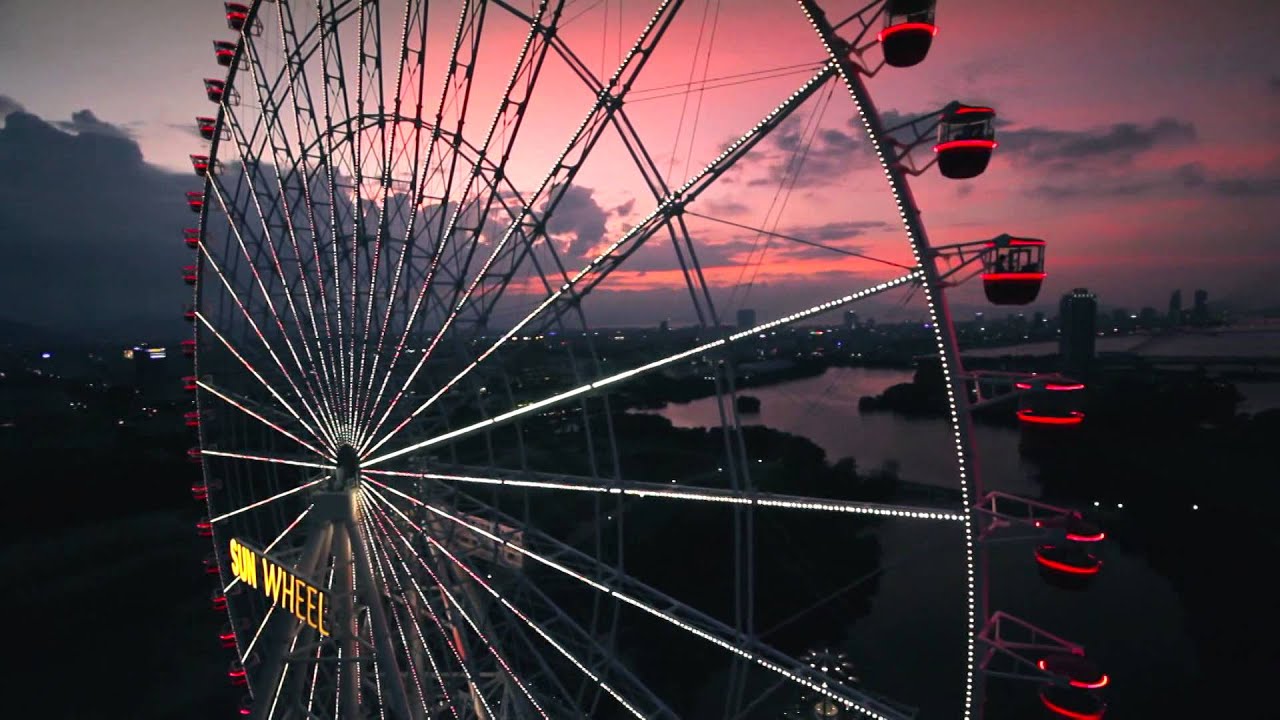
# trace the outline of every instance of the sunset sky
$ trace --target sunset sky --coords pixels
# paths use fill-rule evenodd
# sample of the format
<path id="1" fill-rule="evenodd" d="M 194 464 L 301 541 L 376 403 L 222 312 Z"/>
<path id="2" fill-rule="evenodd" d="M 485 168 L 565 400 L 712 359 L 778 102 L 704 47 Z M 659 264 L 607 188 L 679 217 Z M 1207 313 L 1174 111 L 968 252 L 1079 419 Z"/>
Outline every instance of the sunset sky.
<path id="1" fill-rule="evenodd" d="M 886 68 L 868 82 L 878 108 L 889 118 L 932 112 L 951 99 L 993 106 L 1000 116 L 999 147 L 987 173 L 971 181 L 947 181 L 932 171 L 911 183 L 934 245 L 981 239 L 1006 231 L 1049 241 L 1049 278 L 1036 307 L 1047 308 L 1071 287 L 1088 286 L 1108 305 L 1163 307 L 1172 289 L 1205 288 L 1212 300 L 1242 311 L 1280 305 L 1280 218 L 1280 55 L 1274 47 L 1280 4 L 1265 0 L 1030 3 L 1011 0 L 939 0 L 934 50 L 914 69 Z M 78 333 L 90 328 L 167 328 L 182 300 L 180 228 L 190 223 L 180 192 L 198 187 L 186 156 L 203 148 L 191 120 L 214 109 L 203 97 L 200 78 L 220 76 L 208 41 L 232 38 L 215 0 L 122 0 L 109 4 L 6 0 L 0 34 L 0 238 L 7 259 L 0 266 L 0 317 Z M 656 164 L 676 186 L 803 82 L 824 54 L 797 4 L 782 0 L 688 1 L 638 81 L 627 109 Z M 690 209 L 740 224 L 813 239 L 900 263 L 910 260 L 882 176 L 869 154 L 847 91 L 820 92 Z M 857 289 L 901 271 L 692 218 L 689 223 L 723 314 L 756 306 L 762 320 Z M 579 268 L 655 204 L 616 137 L 608 136 L 591 152 L 554 232 L 570 266 Z M 582 86 L 554 56 L 532 99 L 523 138 L 512 158 L 512 181 L 533 190 L 591 104 Z M 684 281 L 657 247 L 638 254 L 607 287 L 615 302 L 601 302 L 600 322 L 693 321 L 669 296 Z M 564 38 L 593 70 L 612 68 L 647 20 L 655 1 L 569 2 Z M 482 135 L 525 29 L 496 13 L 486 32 L 468 138 Z M 439 70 L 456 22 L 451 2 L 433 4 L 425 95 L 438 96 Z M 774 79 L 733 84 L 691 95 L 662 90 L 670 85 L 776 70 Z M 952 295 L 962 312 L 980 308 L 980 287 L 972 281 Z M 397 29 L 400 3 L 384 3 L 384 24 Z M 784 171 L 798 149 L 805 159 L 798 177 Z M 844 17 L 848 3 L 828 3 L 830 16 Z"/>

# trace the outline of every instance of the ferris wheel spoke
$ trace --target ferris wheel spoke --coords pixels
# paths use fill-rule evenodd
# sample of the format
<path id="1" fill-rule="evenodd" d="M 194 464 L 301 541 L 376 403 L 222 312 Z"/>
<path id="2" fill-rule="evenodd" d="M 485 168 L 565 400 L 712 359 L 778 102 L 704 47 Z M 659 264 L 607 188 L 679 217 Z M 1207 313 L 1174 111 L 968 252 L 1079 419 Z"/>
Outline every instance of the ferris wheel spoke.
<path id="1" fill-rule="evenodd" d="M 317 485 L 327 479 L 328 475 L 323 475 L 315 479 L 271 496 L 209 519 L 211 523 L 215 524 L 248 511 L 254 510 Z"/>
<path id="2" fill-rule="evenodd" d="M 572 184 L 590 151 L 608 126 L 608 118 L 621 107 L 632 84 L 646 64 L 653 48 L 663 35 L 681 4 L 680 0 L 664 0 L 610 79 L 609 86 L 618 88 L 616 94 L 601 93 L 537 189 L 528 197 L 520 212 L 493 247 L 488 257 L 477 270 L 466 290 L 450 304 L 449 311 L 404 386 L 408 386 L 452 325 L 522 224 L 527 218 L 538 217 L 531 209 L 540 203 L 543 207 L 538 223 L 543 227 L 553 215 L 568 187 Z M 376 426 L 382 425 L 403 395 L 403 391 L 396 394 Z M 477 227 L 469 232 L 471 242 L 477 241 L 484 224 L 482 212 Z M 451 233 L 455 221 L 451 221 L 449 230 L 441 237 L 441 241 Z M 376 429 L 369 436 L 376 436 Z"/>
<path id="3" fill-rule="evenodd" d="M 261 194 L 253 178 L 264 170 L 256 159 L 259 154 L 253 147 L 235 112 L 228 106 L 224 114 L 241 157 L 242 180 L 246 183 L 262 232 L 259 250 L 264 246 L 269 252 L 273 272 L 273 279 L 278 281 L 292 315 L 305 351 L 310 356 L 302 319 L 294 302 L 294 291 L 280 261 L 269 218 L 277 214 L 286 215 L 288 208 L 281 208 L 273 195 L 271 209 L 263 208 Z M 216 175 L 211 185 L 221 208 L 228 221 L 268 309 L 303 379 L 303 383 L 322 411 L 331 408 L 330 397 L 315 389 L 286 328 L 285 320 L 273 301 L 267 285 L 258 269 L 258 261 L 250 252 L 241 225 L 247 225 L 249 220 L 241 205 L 233 205 L 240 212 L 233 212 Z M 285 203 L 285 194 L 281 188 L 279 203 Z M 275 173 L 278 187 L 281 168 L 277 167 Z M 269 129 L 261 142 L 270 142 Z M 291 229 L 291 219 L 285 219 Z"/>
<path id="4" fill-rule="evenodd" d="M 336 202 L 332 194 L 334 169 L 329 155 L 325 150 L 324 139 L 328 133 L 319 126 L 319 119 L 305 69 L 308 57 L 319 48 L 304 49 L 304 45 L 297 35 L 292 3 L 275 3 L 281 31 L 281 47 L 284 51 L 289 68 L 289 93 L 294 109 L 294 125 L 299 144 L 300 160 L 304 168 L 316 167 L 315 177 L 308 174 L 302 185 L 311 237 L 311 264 L 314 269 L 318 300 L 323 321 L 326 341 L 322 345 L 317 337 L 317 347 L 328 384 L 334 394 L 335 403 L 339 403 L 337 356 L 333 343 L 337 336 L 329 308 L 321 246 L 322 237 L 326 235 L 317 215 L 313 183 L 322 170 L 329 206 Z M 310 40 L 313 34 L 318 34 L 317 47 L 323 40 L 323 25 L 319 24 L 306 36 Z M 328 346 L 329 352 L 324 352 L 322 346 Z M 333 212 L 328 219 L 332 224 Z"/>
<path id="5" fill-rule="evenodd" d="M 219 390 L 207 381 L 197 379 L 197 386 L 209 392 L 225 402 L 281 434 L 296 442 L 317 455 L 333 460 L 330 454 L 313 446 L 277 424 L 272 422 L 260 414 L 249 408 L 246 403 L 233 398 L 226 392 Z"/>
<path id="6" fill-rule="evenodd" d="M 391 570 L 389 560 L 384 564 L 385 550 L 381 547 L 382 539 L 374 533 L 373 528 L 367 517 L 360 517 L 361 530 L 364 534 L 369 552 L 366 560 L 369 574 L 382 589 L 378 598 L 370 598 L 371 602 L 383 602 L 383 597 L 391 601 L 398 593 L 402 599 L 404 592 L 398 581 L 393 583 L 394 576 Z M 409 675 L 413 683 L 414 693 L 422 709 L 424 717 L 429 717 L 431 713 L 422 683 L 422 675 L 424 671 L 417 666 L 405 628 L 405 624 L 412 624 L 418 632 L 418 638 L 422 639 L 421 630 L 411 618 L 406 617 L 406 622 L 402 624 L 400 607 L 394 602 L 386 602 L 392 622 L 408 663 Z M 437 671 L 436 676 L 442 688 L 444 684 Z M 434 660 L 431 665 L 435 668 Z"/>
<path id="7" fill-rule="evenodd" d="M 779 105 L 680 187 L 666 195 L 649 214 L 569 279 L 460 371 L 406 417 L 392 430 L 383 435 L 370 447 L 365 447 L 372 439 L 361 446 L 361 455 L 372 454 L 413 419 L 452 388 L 459 381 L 511 339 L 519 334 L 531 322 L 550 308 L 560 312 L 593 289 L 686 205 L 726 172 L 771 130 L 775 128 L 835 74 L 834 63 L 829 63 Z M 402 389 L 376 426 L 381 427 L 402 395 Z M 532 214 L 533 198 L 521 207 L 524 214 Z M 508 237 L 517 223 L 513 223 L 504 238 Z M 541 223 L 544 228 L 546 217 L 542 216 Z M 457 308 L 450 315 L 457 316 Z M 425 361 L 425 353 L 419 364 Z M 437 333 L 435 343 L 441 335 Z"/>
<path id="8" fill-rule="evenodd" d="M 570 491 L 630 497 L 713 503 L 776 509 L 961 522 L 967 515 L 954 509 L 780 494 L 767 492 L 643 482 L 614 479 L 604 482 L 594 478 L 532 471 L 502 471 L 491 468 L 473 468 L 461 467 L 460 471 L 467 474 L 394 471 L 366 469 L 365 474 L 390 478 L 433 480 L 468 485 L 480 485 L 518 489 L 538 489 L 552 491 Z"/>
<path id="9" fill-rule="evenodd" d="M 434 610 L 429 594 L 425 592 L 419 584 L 416 575 L 409 570 L 393 544 L 387 543 L 380 539 L 380 548 L 385 552 L 389 546 L 396 555 L 399 565 L 404 571 L 404 576 L 412 587 L 438 632 L 438 636 L 449 649 L 454 661 L 464 676 L 474 698 L 484 710 L 486 716 L 493 717 L 493 711 L 483 693 L 479 693 L 479 686 L 470 669 L 471 664 L 463 654 L 456 640 L 457 636 L 446 629 L 446 624 Z M 450 698 L 449 704 L 456 717 L 457 713 L 451 697 L 446 693 Z M 444 597 L 443 585 L 437 582 L 437 587 Z M 381 518 L 375 515 L 375 519 L 381 527 Z M 460 607 L 454 607 L 460 611 Z M 381 534 L 385 537 L 385 532 Z"/>
<path id="10" fill-rule="evenodd" d="M 328 426 L 305 399 L 284 367 L 282 362 L 252 317 L 214 261 L 209 256 L 209 265 L 219 277 L 267 352 L 276 363 L 277 367 L 310 417 L 317 427 L 311 427 L 284 397 L 275 388 L 213 324 L 201 312 L 196 312 L 196 319 L 236 358 L 288 413 L 320 443 L 336 448 L 336 437 L 332 426 Z"/>
<path id="11" fill-rule="evenodd" d="M 447 598 L 451 607 L 459 614 L 506 674 L 516 685 L 538 715 L 547 720 L 549 716 L 521 679 L 475 620 L 466 612 L 456 596 L 451 592 L 438 573 L 410 547 L 409 551 L 419 560 L 421 566 L 436 584 L 441 593 Z M 405 570 L 409 571 L 393 542 L 387 542 L 393 549 Z M 378 509 L 380 519 L 390 520 Z M 366 507 L 375 507 L 366 499 Z M 383 533 L 384 537 L 388 531 L 384 527 Z M 432 542 L 432 548 L 438 547 Z"/>
<path id="12" fill-rule="evenodd" d="M 502 201 L 496 185 L 486 196 L 483 206 L 475 205 L 482 194 L 475 191 L 486 169 L 494 183 L 507 176 L 506 166 L 523 124 L 525 106 L 539 77 L 547 49 L 545 37 L 554 35 L 564 2 L 557 1 L 547 26 L 542 22 L 548 10 L 548 2 L 540 2 L 536 13 L 527 20 L 530 26 L 497 109 L 475 154 L 475 158 L 454 210 L 445 221 L 449 198 L 452 197 L 458 153 L 453 153 L 439 212 L 435 248 L 413 307 L 392 355 L 379 390 L 370 404 L 368 415 L 375 415 L 424 299 L 430 294 L 450 239 L 458 232 L 460 219 L 475 211 L 477 227 L 467 231 L 473 242 L 478 237 L 494 201 Z M 463 47 L 463 33 L 471 3 L 465 3 L 453 41 L 451 70 L 447 75 L 436 113 L 435 128 L 443 127 L 445 109 L 453 76 L 460 64 L 456 61 Z M 430 353 L 424 353 L 379 421 L 372 427 L 364 427 L 364 437 L 375 435 L 419 372 Z M 499 158 L 496 164 L 486 167 L 485 162 L 500 127 L 504 130 L 502 145 L 494 152 Z M 464 100 L 464 110 L 459 114 L 453 136 L 460 141 L 467 104 Z M 469 98 L 472 72 L 464 75 L 459 94 Z M 387 323 L 385 319 L 375 359 L 380 356 Z M 445 328 L 429 346 L 433 350 Z M 428 183 L 420 184 L 419 198 Z M 429 152 L 427 162 L 429 168 L 432 156 Z"/>
<path id="13" fill-rule="evenodd" d="M 610 663 L 609 674 L 618 676 L 620 681 L 626 684 L 631 698 L 642 697 L 648 709 L 641 710 L 617 688 L 613 686 L 575 655 L 561 642 L 552 637 L 544 625 L 535 621 L 517 607 L 505 596 L 482 578 L 476 571 L 450 551 L 381 494 L 371 490 L 368 494 L 396 514 L 399 519 L 415 531 L 422 534 L 428 544 L 438 553 L 445 556 L 450 562 L 574 666 L 637 718 L 677 717 L 666 705 L 618 663 Z M 608 658 L 609 654 L 583 629 L 535 588 L 531 588 L 554 614 L 557 629 L 574 637 L 570 640 L 591 655 Z M 395 526 L 390 517 L 379 507 L 377 511 L 406 550 L 425 567 L 427 563 L 414 549 L 412 543 Z"/>
<path id="14" fill-rule="evenodd" d="M 692 348 L 576 387 L 571 389 L 427 439 L 398 450 L 364 460 L 362 466 L 367 468 L 420 449 L 463 437 L 503 424 L 520 417 L 556 404 L 592 393 L 621 381 L 662 368 L 678 361 L 708 353 L 775 328 L 789 325 L 812 316 L 827 312 L 918 279 L 920 274 L 917 270 L 871 287 L 791 314 L 699 345 Z M 410 415 L 388 434 L 387 438 L 394 437 L 415 415 Z M 366 458 L 383 443 L 379 443 L 363 454 Z M 468 371 L 478 363 L 474 361 Z M 452 382 L 461 380 L 461 375 Z"/>
<path id="15" fill-rule="evenodd" d="M 887 720 L 911 720 L 915 715 L 914 709 L 847 685 L 759 641 L 624 574 L 612 565 L 600 561 L 484 504 L 457 492 L 450 511 L 419 499 L 374 480 L 366 480 L 371 484 L 426 511 L 433 517 L 465 529 L 625 604 L 649 614 L 758 666 L 779 675 L 797 685 L 876 718 Z M 519 529 L 521 541 L 516 543 L 468 521 L 464 517 L 475 518 Z"/>
<path id="16" fill-rule="evenodd" d="M 249 57 L 248 69 L 252 76 L 266 134 L 266 142 L 270 145 L 275 169 L 274 176 L 279 198 L 285 233 L 298 266 L 298 283 L 301 287 L 311 336 L 309 341 L 292 292 L 285 293 L 289 308 L 297 323 L 304 352 L 310 365 L 316 365 L 318 356 L 322 373 L 317 375 L 317 383 L 326 397 L 326 412 L 333 414 L 332 401 L 336 391 L 320 341 L 321 335 L 311 291 L 311 287 L 294 220 L 295 208 L 289 201 L 288 185 L 295 179 L 299 184 L 296 194 L 304 205 L 314 249 L 316 229 L 310 187 L 313 179 L 304 157 L 295 156 L 280 117 L 286 113 L 279 91 L 268 81 L 269 74 L 264 67 L 256 45 L 247 42 L 245 53 Z M 301 114 L 294 77 L 295 71 L 291 64 L 280 72 L 287 80 L 288 95 L 292 100 L 296 128 L 301 139 Z M 277 273 L 284 280 L 284 270 L 273 241 L 268 241 Z M 318 293 L 323 293 L 321 274 L 316 274 Z M 312 264 L 319 263 L 318 255 L 313 254 Z M 314 343 L 316 353 L 311 352 Z"/>
<path id="17" fill-rule="evenodd" d="M 328 464 L 323 464 L 291 457 L 237 453 L 232 452 L 209 449 L 202 451 L 202 455 L 267 463 L 272 464 L 315 468 L 329 470 L 332 466 Z"/>

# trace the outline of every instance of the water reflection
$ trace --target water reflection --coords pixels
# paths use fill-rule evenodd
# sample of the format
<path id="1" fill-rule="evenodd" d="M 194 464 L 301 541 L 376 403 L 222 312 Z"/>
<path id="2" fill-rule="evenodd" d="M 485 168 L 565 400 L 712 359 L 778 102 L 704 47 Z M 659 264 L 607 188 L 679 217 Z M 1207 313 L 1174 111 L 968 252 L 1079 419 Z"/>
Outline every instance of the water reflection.
<path id="1" fill-rule="evenodd" d="M 990 606 L 1011 612 L 1084 646 L 1114 681 L 1105 694 L 1113 717 L 1151 717 L 1174 712 L 1194 684 L 1195 667 L 1180 602 L 1165 579 L 1152 571 L 1141 557 L 1109 548 L 1105 556 L 1107 567 L 1096 584 L 1085 592 L 1066 593 L 1046 587 L 1038 578 L 1028 544 L 994 546 L 989 552 Z M 964 612 L 962 536 L 959 527 L 898 521 L 884 523 L 879 530 L 885 568 L 868 615 L 849 629 L 850 647 L 844 648 L 868 686 L 921 708 L 923 719 L 956 717 L 962 677 Z M 820 376 L 748 391 L 762 401 L 761 413 L 742 420 L 810 438 L 833 460 L 852 455 L 863 469 L 896 462 L 903 480 L 955 488 L 954 460 L 948 449 L 948 424 L 942 419 L 910 419 L 891 413 L 859 414 L 857 399 L 911 379 L 910 371 L 858 368 L 832 368 Z M 1019 455 L 1019 430 L 978 425 L 974 430 L 985 487 L 1039 498 L 1036 466 Z M 682 427 L 718 426 L 718 412 L 713 398 L 671 405 L 656 412 Z M 992 706 L 988 718 L 1021 717 L 1034 709 L 1034 687 L 1012 687 L 1012 699 Z"/>

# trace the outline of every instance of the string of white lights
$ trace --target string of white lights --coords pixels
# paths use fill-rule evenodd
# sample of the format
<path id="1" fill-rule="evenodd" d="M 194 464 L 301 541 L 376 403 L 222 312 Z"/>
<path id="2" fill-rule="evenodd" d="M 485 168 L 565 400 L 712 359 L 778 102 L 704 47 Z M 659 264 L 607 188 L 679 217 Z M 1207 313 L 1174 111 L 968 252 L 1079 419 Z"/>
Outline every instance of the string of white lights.
<path id="1" fill-rule="evenodd" d="M 648 716 L 629 702 L 614 688 L 595 673 L 547 633 L 545 629 L 531 619 L 517 608 L 505 597 L 421 527 L 415 523 L 397 507 L 375 491 L 369 490 L 370 494 L 397 514 L 403 521 L 417 532 L 422 533 L 428 543 L 443 555 L 538 635 L 554 649 L 608 694 L 613 697 L 632 715 L 643 720 Z M 414 549 L 411 543 L 379 508 L 375 507 L 396 534 L 407 551 L 426 567 L 426 562 Z"/>
<path id="2" fill-rule="evenodd" d="M 334 461 L 334 458 L 330 454 L 315 447 L 254 411 L 219 390 L 204 380 L 198 379 L 196 385 L 216 396 L 225 402 L 296 442 L 321 457 Z"/>
<path id="3" fill-rule="evenodd" d="M 331 469 L 330 465 L 278 457 L 254 455 L 207 449 L 202 451 L 202 455 L 263 462 L 321 469 Z"/>
<path id="4" fill-rule="evenodd" d="M 681 485 L 675 490 L 661 484 L 620 480 L 602 483 L 586 478 L 573 478 L 571 483 L 566 475 L 560 481 L 422 472 L 392 471 L 370 469 L 363 471 L 370 475 L 521 488 L 530 488 L 621 495 L 630 497 L 668 499 L 797 510 L 857 514 L 930 520 L 963 521 L 967 515 L 938 508 L 799 496 L 792 496 L 756 491 L 750 492 L 727 489 Z"/>
<path id="5" fill-rule="evenodd" d="M 733 342 L 756 335 L 779 326 L 796 322 L 807 317 L 825 312 L 917 279 L 919 272 L 914 271 L 863 290 L 791 314 L 779 319 L 702 344 L 688 350 L 621 372 L 495 416 L 380 456 L 365 460 L 361 465 L 367 468 L 397 457 L 487 428 L 621 381 L 721 347 Z M 394 432 L 372 448 L 370 453 L 392 436 Z"/>
<path id="6" fill-rule="evenodd" d="M 215 524 L 240 514 L 266 505 L 306 489 L 313 487 L 326 479 L 326 477 L 321 477 L 311 481 L 297 486 L 229 512 L 211 518 L 210 523 Z"/>
<path id="7" fill-rule="evenodd" d="M 809 677 L 809 672 L 801 662 L 790 662 L 791 667 L 785 667 L 783 658 L 776 651 L 767 655 L 750 650 L 743 646 L 759 646 L 732 630 L 709 618 L 699 618 L 700 623 L 712 629 L 707 630 L 625 592 L 620 591 L 569 568 L 562 564 L 467 521 L 443 509 L 422 501 L 366 476 L 365 483 L 382 489 L 493 542 L 630 605 L 779 675 L 794 683 L 877 720 L 909 720 L 910 716 L 884 703 L 870 698 L 860 699 L 832 690 L 829 682 L 815 673 L 811 673 L 816 679 Z M 376 491 L 366 488 L 371 493 Z"/>
<path id="8" fill-rule="evenodd" d="M 909 187 L 893 160 L 895 156 L 887 136 L 881 133 L 879 115 L 855 70 L 851 68 L 846 54 L 833 47 L 827 36 L 825 18 L 820 24 L 815 15 L 821 13 L 812 0 L 797 0 L 832 60 L 836 63 L 893 194 L 894 200 L 917 265 L 922 268 L 924 289 L 931 323 L 944 377 L 961 493 L 961 507 L 971 514 L 971 480 L 968 475 L 966 446 L 961 429 L 961 420 L 957 406 L 956 381 L 951 368 L 951 353 L 944 332 L 950 332 L 945 303 L 929 251 L 928 241 L 918 219 L 907 211 L 915 207 Z M 975 539 L 971 515 L 967 514 L 964 520 L 964 530 L 966 561 L 966 635 L 964 720 L 970 720 L 974 713 L 976 635 L 978 616 L 974 551 Z"/>

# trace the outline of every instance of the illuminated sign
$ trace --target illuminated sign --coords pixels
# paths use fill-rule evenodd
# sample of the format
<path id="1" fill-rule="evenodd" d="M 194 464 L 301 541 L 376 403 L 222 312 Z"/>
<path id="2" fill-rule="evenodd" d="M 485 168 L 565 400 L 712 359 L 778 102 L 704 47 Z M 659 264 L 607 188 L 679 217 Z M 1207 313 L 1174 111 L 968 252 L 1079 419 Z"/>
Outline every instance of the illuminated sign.
<path id="1" fill-rule="evenodd" d="M 263 554 L 235 539 L 230 540 L 231 573 L 240 581 L 264 594 L 276 606 L 286 610 L 323 636 L 330 634 L 325 622 L 326 592 L 307 581 Z"/>

